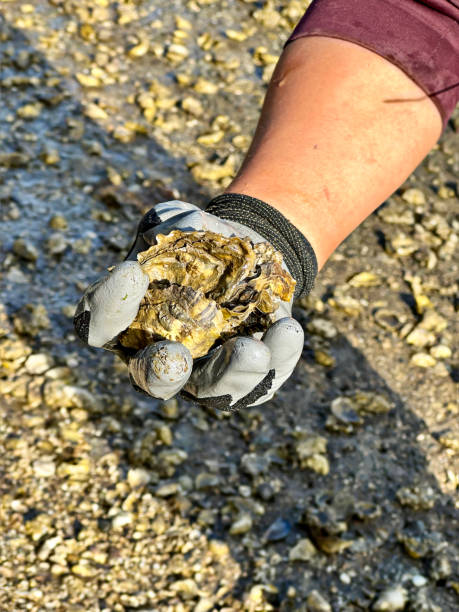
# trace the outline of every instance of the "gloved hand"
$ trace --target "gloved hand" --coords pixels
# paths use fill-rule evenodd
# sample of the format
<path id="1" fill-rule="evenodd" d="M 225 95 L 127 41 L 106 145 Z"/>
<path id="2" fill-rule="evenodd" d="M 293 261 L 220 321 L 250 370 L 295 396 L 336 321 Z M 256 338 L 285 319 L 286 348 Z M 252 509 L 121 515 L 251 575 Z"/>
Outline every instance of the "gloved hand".
<path id="1" fill-rule="evenodd" d="M 125 261 L 114 268 L 111 272 L 87 288 L 77 307 L 73 323 L 79 337 L 90 346 L 102 347 L 115 352 L 126 362 L 133 386 L 156 398 L 168 399 L 179 392 L 201 404 L 232 411 L 244 407 L 260 404 L 268 400 L 291 374 L 302 352 L 304 338 L 301 326 L 291 315 L 291 303 L 281 302 L 275 314 L 276 321 L 261 338 L 247 337 L 234 337 L 194 362 L 188 349 L 180 343 L 166 340 L 154 343 L 136 352 L 122 347 L 117 341 L 117 336 L 133 322 L 149 283 L 136 258 L 138 252 L 146 250 L 156 242 L 156 234 L 168 234 L 171 230 L 194 231 L 211 231 L 227 236 L 249 237 L 254 243 L 267 240 L 255 231 L 238 222 L 226 221 L 191 204 L 177 200 L 159 204 L 144 215 L 139 225 L 135 241 Z"/>

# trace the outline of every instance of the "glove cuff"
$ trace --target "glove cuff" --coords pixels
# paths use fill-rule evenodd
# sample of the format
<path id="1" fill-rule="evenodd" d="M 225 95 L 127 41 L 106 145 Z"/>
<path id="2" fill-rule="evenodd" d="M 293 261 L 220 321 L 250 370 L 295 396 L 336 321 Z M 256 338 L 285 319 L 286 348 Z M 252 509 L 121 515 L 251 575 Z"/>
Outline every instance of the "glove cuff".
<path id="1" fill-rule="evenodd" d="M 225 193 L 211 200 L 205 211 L 222 219 L 240 223 L 255 231 L 268 241 L 279 251 L 283 254 L 284 260 L 290 272 L 296 281 L 295 298 L 308 294 L 312 290 L 318 269 L 316 256 L 311 245 L 301 232 L 277 210 L 265 202 L 247 195 L 234 193 Z"/>

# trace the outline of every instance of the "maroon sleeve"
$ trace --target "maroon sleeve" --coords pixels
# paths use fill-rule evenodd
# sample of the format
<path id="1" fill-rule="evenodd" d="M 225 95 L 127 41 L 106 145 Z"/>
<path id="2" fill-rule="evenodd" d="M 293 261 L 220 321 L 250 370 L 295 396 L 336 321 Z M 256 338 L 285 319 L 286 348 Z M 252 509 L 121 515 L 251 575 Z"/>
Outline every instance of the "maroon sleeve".
<path id="1" fill-rule="evenodd" d="M 459 99 L 459 0 L 348 0 L 314 0 L 286 43 L 304 36 L 327 36 L 347 40 L 361 45 L 381 55 L 396 65 L 415 81 L 432 99 L 440 111 L 444 128 Z"/>

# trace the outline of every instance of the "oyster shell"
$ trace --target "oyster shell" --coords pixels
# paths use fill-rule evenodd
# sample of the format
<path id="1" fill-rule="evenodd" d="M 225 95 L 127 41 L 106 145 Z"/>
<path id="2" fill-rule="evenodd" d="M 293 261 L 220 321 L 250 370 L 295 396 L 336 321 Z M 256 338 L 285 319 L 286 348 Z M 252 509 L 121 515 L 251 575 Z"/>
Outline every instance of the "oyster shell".
<path id="1" fill-rule="evenodd" d="M 135 321 L 118 337 L 122 346 L 138 350 L 155 341 L 165 339 L 181 342 L 189 349 L 193 358 L 204 356 L 219 338 L 224 340 L 234 335 L 253 333 L 267 328 L 280 300 L 289 301 L 294 293 L 295 281 L 282 266 L 282 255 L 266 242 L 254 244 L 247 238 L 232 237 L 228 238 L 210 231 L 184 232 L 175 230 L 168 234 L 157 236 L 157 244 L 138 254 L 138 260 L 151 282 L 141 303 Z"/>

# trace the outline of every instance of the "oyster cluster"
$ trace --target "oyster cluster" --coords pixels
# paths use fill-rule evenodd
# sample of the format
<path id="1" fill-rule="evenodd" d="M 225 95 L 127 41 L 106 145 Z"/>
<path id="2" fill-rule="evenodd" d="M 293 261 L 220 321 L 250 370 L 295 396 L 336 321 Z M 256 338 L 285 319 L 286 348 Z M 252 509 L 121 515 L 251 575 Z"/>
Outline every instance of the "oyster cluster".
<path id="1" fill-rule="evenodd" d="M 184 232 L 175 230 L 167 235 L 157 235 L 157 244 L 138 254 L 138 260 L 151 282 L 141 303 L 135 320 L 118 338 L 122 346 L 138 350 L 157 340 L 167 339 L 183 343 L 190 351 L 193 358 L 205 355 L 218 339 L 224 340 L 234 335 L 249 334 L 266 329 L 272 321 L 272 316 L 279 304 L 279 300 L 289 301 L 294 293 L 295 281 L 282 266 L 282 255 L 267 242 L 254 244 L 247 238 L 232 237 L 228 238 L 210 231 L 198 231 Z"/>

